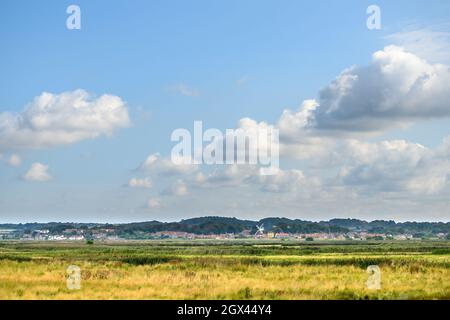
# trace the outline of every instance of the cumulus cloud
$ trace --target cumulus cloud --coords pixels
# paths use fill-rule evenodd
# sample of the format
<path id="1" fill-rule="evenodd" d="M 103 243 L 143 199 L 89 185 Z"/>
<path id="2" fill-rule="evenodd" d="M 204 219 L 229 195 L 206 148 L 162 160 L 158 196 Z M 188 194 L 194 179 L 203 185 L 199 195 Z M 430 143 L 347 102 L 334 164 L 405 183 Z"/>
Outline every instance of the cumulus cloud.
<path id="1" fill-rule="evenodd" d="M 218 162 L 230 164 L 235 163 L 244 164 L 254 164 L 258 163 L 266 167 L 273 166 L 278 166 L 273 162 L 276 162 L 279 156 L 279 145 L 278 132 L 276 132 L 274 126 L 262 121 L 258 122 L 250 118 L 246 117 L 239 120 L 238 125 L 236 129 L 227 129 L 225 134 L 219 134 L 213 137 L 210 143 L 205 146 L 203 155 L 205 163 L 208 163 L 207 159 L 214 163 Z"/>
<path id="2" fill-rule="evenodd" d="M 178 174 L 174 183 L 161 191 L 162 195 L 190 195 L 189 200 L 195 201 L 195 197 L 210 192 L 218 197 L 233 195 L 240 208 L 263 203 L 270 206 L 270 199 L 283 199 L 283 206 L 275 200 L 274 205 L 280 205 L 281 209 L 297 213 L 300 207 L 313 210 L 317 207 L 327 207 L 327 213 L 338 204 L 345 208 L 347 216 L 353 210 L 361 212 L 369 205 L 377 209 L 388 203 L 390 209 L 417 208 L 417 203 L 423 204 L 432 200 L 445 205 L 450 184 L 450 137 L 435 149 L 405 140 L 368 141 L 367 138 L 400 126 L 405 126 L 422 120 L 446 117 L 450 117 L 450 70 L 448 66 L 428 62 L 400 47 L 390 46 L 376 52 L 368 66 L 348 68 L 331 83 L 320 91 L 317 99 L 304 101 L 299 111 L 285 110 L 274 124 L 244 118 L 240 120 L 237 129 L 247 130 L 275 128 L 280 132 L 280 154 L 291 169 L 280 169 L 272 176 L 261 176 L 257 165 L 226 165 L 214 167 L 177 165 L 157 154 L 150 155 L 141 166 L 141 170 L 167 176 Z M 222 143 L 218 140 L 210 143 Z"/>
<path id="3" fill-rule="evenodd" d="M 103 95 L 97 98 L 90 95 L 85 90 L 77 90 L 58 94 L 54 94 L 45 92 L 38 96 L 19 113 L 6 112 L 0 113 L 0 149 L 36 149 L 71 144 L 82 140 L 95 138 L 101 135 L 110 135 L 117 129 L 130 126 L 130 122 L 126 105 L 120 97 L 109 95 Z"/>
<path id="4" fill-rule="evenodd" d="M 339 173 L 339 180 L 343 185 L 363 187 L 363 191 L 382 192 L 408 192 L 416 194 L 430 195 L 442 192 L 449 186 L 450 178 L 450 159 L 447 154 L 450 149 L 446 139 L 442 145 L 434 149 L 429 149 L 422 145 L 401 140 L 384 141 L 377 143 L 372 143 L 357 141 L 348 142 L 341 150 L 343 162 Z"/>
<path id="5" fill-rule="evenodd" d="M 383 50 L 375 52 L 369 65 L 362 67 L 352 67 L 344 71 L 331 83 L 321 90 L 317 100 L 305 100 L 298 111 L 285 110 L 274 126 L 280 130 L 280 155 L 301 160 L 313 160 L 311 166 L 341 164 L 343 158 L 358 160 L 355 156 L 363 156 L 365 148 L 369 148 L 368 144 L 357 144 L 356 139 L 363 139 L 369 135 L 378 134 L 399 126 L 405 126 L 426 119 L 450 117 L 450 67 L 440 64 L 431 64 L 400 47 L 388 46 Z M 372 145 L 370 153 L 376 146 Z"/>
<path id="6" fill-rule="evenodd" d="M 130 187 L 150 188 L 152 187 L 152 183 L 151 179 L 147 177 L 148 178 L 133 178 L 129 180 L 128 185 Z"/>
<path id="7" fill-rule="evenodd" d="M 339 174 L 344 184 L 355 185 L 366 185 L 373 189 L 378 188 L 381 190 L 391 191 L 399 187 L 399 183 L 410 176 L 412 170 L 418 166 L 418 165 L 429 152 L 429 150 L 418 144 L 412 144 L 402 140 L 386 141 L 378 143 L 370 143 L 358 141 L 350 141 L 341 149 L 342 158 L 342 166 Z"/>
<path id="8" fill-rule="evenodd" d="M 51 175 L 48 172 L 48 166 L 40 163 L 33 163 L 31 167 L 26 173 L 23 178 L 28 181 L 43 182 L 48 181 L 52 179 Z"/>
<path id="9" fill-rule="evenodd" d="M 351 188 L 365 193 L 376 192 L 397 192 L 421 194 L 435 194 L 441 192 L 449 185 L 449 156 L 448 139 L 437 149 L 429 149 L 422 145 L 402 140 L 371 142 L 361 140 L 368 136 L 360 133 L 382 133 L 389 129 L 426 119 L 450 116 L 450 67 L 440 64 L 431 64 L 400 47 L 389 46 L 374 54 L 371 63 L 364 67 L 353 67 L 346 70 L 333 82 L 320 91 L 318 100 L 305 100 L 298 111 L 285 110 L 273 127 L 278 128 L 280 132 L 280 152 L 282 156 L 304 160 L 303 165 L 315 171 L 321 178 L 305 177 L 304 172 L 299 170 L 281 170 L 276 176 L 260 177 L 252 174 L 252 169 L 242 173 L 237 169 L 231 169 L 209 175 L 198 174 L 198 180 L 205 184 L 239 185 L 250 181 L 260 183 L 263 191 L 279 192 L 289 190 L 303 190 L 306 186 L 312 188 L 319 186 L 323 180 L 326 186 L 337 188 Z M 245 118 L 240 121 L 239 128 L 259 127 L 272 125 Z"/>
<path id="10" fill-rule="evenodd" d="M 287 110 L 283 113 L 278 123 L 281 135 L 286 142 L 302 140 L 302 144 L 311 136 L 317 139 L 327 133 L 335 134 L 358 135 L 362 133 L 381 133 L 392 128 L 407 125 L 422 120 L 444 117 L 450 117 L 450 67 L 442 64 L 432 64 L 397 46 L 387 46 L 383 50 L 375 52 L 369 65 L 361 67 L 352 67 L 344 71 L 332 82 L 320 91 L 318 100 L 306 100 L 298 112 Z"/>
<path id="11" fill-rule="evenodd" d="M 297 159 L 320 158 L 328 157 L 331 155 L 330 150 L 335 149 L 336 141 L 333 136 L 319 135 L 313 128 L 309 127 L 309 123 L 313 117 L 314 113 L 319 105 L 315 100 L 305 100 L 298 111 L 284 110 L 275 127 L 279 129 L 280 139 L 280 153 L 281 155 Z"/>
<path id="12" fill-rule="evenodd" d="M 353 67 L 343 72 L 329 85 L 320 91 L 318 104 L 309 120 L 309 125 L 313 126 L 318 129 L 338 131 L 379 132 L 396 126 L 408 124 L 420 120 L 450 116 L 450 107 L 448 103 L 450 99 L 450 70 L 448 66 L 440 64 L 431 64 L 400 47 L 394 46 L 388 46 L 384 50 L 373 53 L 372 63 L 364 67 Z"/>

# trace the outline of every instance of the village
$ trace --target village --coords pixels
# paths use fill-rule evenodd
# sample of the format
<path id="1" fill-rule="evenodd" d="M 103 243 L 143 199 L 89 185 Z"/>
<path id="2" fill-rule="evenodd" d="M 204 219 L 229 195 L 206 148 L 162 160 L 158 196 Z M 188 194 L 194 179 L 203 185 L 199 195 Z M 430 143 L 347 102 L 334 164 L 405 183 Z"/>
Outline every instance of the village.
<path id="1" fill-rule="evenodd" d="M 357 231 L 345 233 L 300 233 L 268 232 L 260 231 L 253 233 L 249 230 L 245 230 L 239 233 L 207 234 L 199 234 L 176 231 L 165 231 L 148 233 L 144 233 L 133 240 L 159 240 L 168 239 L 191 240 L 223 240 L 244 239 L 267 240 L 287 240 L 310 241 L 339 241 L 352 240 L 356 241 L 373 240 L 420 240 L 411 234 L 399 234 L 395 235 L 379 233 L 371 233 L 363 231 Z M 130 240 L 130 237 L 121 237 L 115 233 L 115 229 L 98 229 L 94 230 L 70 229 L 66 229 L 59 233 L 52 233 L 48 230 L 34 230 L 30 233 L 18 232 L 15 230 L 4 229 L 0 231 L 0 240 L 46 241 L 83 241 L 87 240 L 108 241 L 117 241 Z M 435 234 L 435 239 L 443 239 L 447 236 L 445 233 Z"/>

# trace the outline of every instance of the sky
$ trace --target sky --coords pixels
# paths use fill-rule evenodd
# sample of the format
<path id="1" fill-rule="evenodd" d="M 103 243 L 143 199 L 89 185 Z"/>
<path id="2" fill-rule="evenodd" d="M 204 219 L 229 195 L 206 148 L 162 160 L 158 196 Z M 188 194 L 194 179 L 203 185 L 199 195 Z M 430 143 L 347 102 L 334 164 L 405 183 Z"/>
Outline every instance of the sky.
<path id="1" fill-rule="evenodd" d="M 208 1 L 204 0 L 170 1 L 53 1 L 2 0 L 0 9 L 0 223 L 64 221 L 85 222 L 173 221 L 191 217 L 216 215 L 253 219 L 278 216 L 315 221 L 335 218 L 386 219 L 400 221 L 450 221 L 450 1 L 252 1 Z M 273 127 L 280 131 L 280 170 L 273 176 L 260 177 L 257 168 L 246 165 L 194 165 L 178 166 L 171 161 L 171 133 L 178 128 L 193 130 L 195 120 L 201 120 L 205 128 L 227 129 Z M 81 29 L 69 30 L 66 25 L 69 5 L 78 5 L 81 11 Z M 380 29 L 368 29 L 366 22 L 370 15 L 366 11 L 371 4 L 380 7 Z"/>

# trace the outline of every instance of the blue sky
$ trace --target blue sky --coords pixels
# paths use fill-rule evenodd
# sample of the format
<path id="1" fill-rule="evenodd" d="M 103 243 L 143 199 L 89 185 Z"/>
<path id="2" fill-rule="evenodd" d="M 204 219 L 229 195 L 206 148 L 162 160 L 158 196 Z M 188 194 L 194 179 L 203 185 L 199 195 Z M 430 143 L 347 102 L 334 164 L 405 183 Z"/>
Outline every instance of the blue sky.
<path id="1" fill-rule="evenodd" d="M 69 143 L 56 143 L 50 146 L 31 141 L 27 147 L 18 147 L 11 138 L 0 147 L 3 162 L 0 166 L 0 222 L 39 221 L 111 221 L 168 220 L 211 214 L 243 217 L 284 216 L 315 220 L 344 216 L 368 219 L 387 218 L 399 220 L 449 220 L 450 204 L 446 198 L 447 182 L 439 180 L 439 186 L 413 195 L 411 189 L 398 191 L 397 184 L 413 185 L 403 178 L 387 177 L 378 189 L 370 188 L 378 183 L 338 184 L 328 175 L 360 170 L 361 161 L 317 168 L 309 164 L 319 162 L 316 155 L 306 158 L 282 156 L 282 164 L 286 170 L 301 169 L 308 181 L 321 180 L 320 187 L 306 183 L 284 193 L 269 194 L 260 191 L 259 186 L 247 186 L 237 181 L 237 188 L 218 187 L 211 191 L 189 183 L 190 176 L 177 177 L 141 172 L 138 168 L 149 155 L 160 152 L 161 158 L 168 157 L 173 146 L 169 136 L 175 128 L 192 128 L 194 120 L 202 120 L 205 126 L 223 129 L 237 127 L 239 120 L 246 117 L 271 124 L 278 122 L 284 109 L 298 110 L 305 99 L 318 99 L 321 89 L 327 86 L 344 70 L 354 65 L 369 65 L 373 54 L 388 45 L 412 46 L 405 33 L 419 31 L 419 48 L 429 47 L 430 33 L 439 32 L 444 35 L 432 43 L 436 51 L 448 48 L 445 39 L 449 31 L 450 3 L 441 1 L 216 1 L 5 1 L 0 4 L 0 113 L 20 113 L 45 91 L 56 95 L 81 89 L 97 97 L 108 94 L 121 98 L 129 115 L 129 124 Z M 450 134 L 448 114 L 444 112 L 432 117 L 404 115 L 395 125 L 381 128 L 372 136 L 362 134 L 350 138 L 374 144 L 399 139 L 429 148 L 434 160 L 444 138 Z M 66 8 L 73 3 L 81 7 L 82 30 L 68 30 L 65 25 L 67 17 Z M 366 29 L 366 9 L 371 3 L 381 7 L 382 30 Z M 46 165 L 49 178 L 24 179 L 34 163 Z M 164 189 L 182 183 L 189 191 L 185 196 L 165 195 Z M 431 63 L 450 64 L 428 51 L 411 53 Z M 152 187 L 136 188 L 127 186 L 132 178 L 144 179 L 148 174 Z M 392 170 L 392 164 L 364 163 L 364 168 Z M 420 173 L 415 171 L 404 175 L 430 178 L 431 173 Z M 432 174 L 447 176 L 447 161 L 438 163 L 445 171 Z M 338 192 L 356 195 L 343 203 Z M 407 161 L 412 158 L 402 149 L 400 153 Z M 299 146 L 291 145 L 287 148 L 294 153 Z M 386 162 L 398 158 L 387 155 Z M 21 161 L 10 161 L 15 154 Z M 432 104 L 430 114 L 438 108 Z M 397 191 L 385 194 L 391 187 Z M 292 184 L 281 179 L 283 185 Z"/>

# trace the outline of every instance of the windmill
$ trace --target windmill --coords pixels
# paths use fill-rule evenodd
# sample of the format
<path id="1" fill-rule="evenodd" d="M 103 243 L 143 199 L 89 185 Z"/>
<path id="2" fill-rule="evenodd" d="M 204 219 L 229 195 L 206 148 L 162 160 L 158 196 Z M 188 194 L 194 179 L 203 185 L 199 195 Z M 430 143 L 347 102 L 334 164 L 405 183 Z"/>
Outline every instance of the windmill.
<path id="1" fill-rule="evenodd" d="M 260 226 L 256 225 L 257 230 L 255 234 L 255 237 L 262 236 L 264 233 L 264 227 L 262 223 Z"/>

